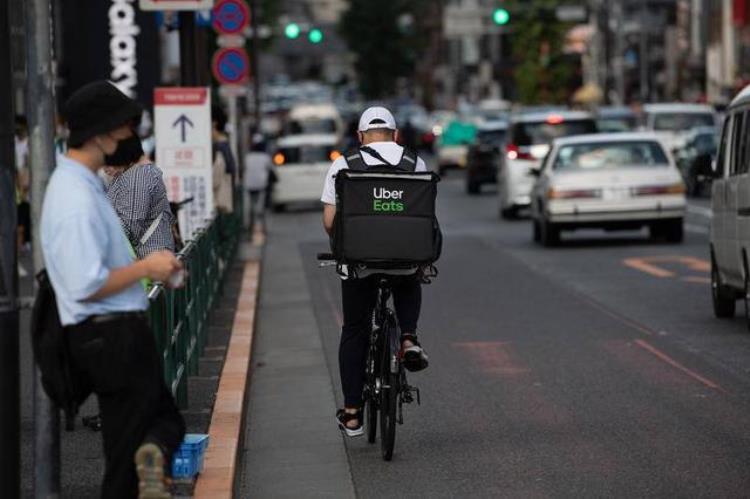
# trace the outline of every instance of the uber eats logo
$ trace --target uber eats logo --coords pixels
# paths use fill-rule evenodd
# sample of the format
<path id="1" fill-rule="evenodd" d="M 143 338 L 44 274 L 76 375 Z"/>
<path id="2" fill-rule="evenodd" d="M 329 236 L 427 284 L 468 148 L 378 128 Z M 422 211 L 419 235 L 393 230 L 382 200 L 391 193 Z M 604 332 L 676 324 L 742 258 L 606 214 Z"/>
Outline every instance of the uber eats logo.
<path id="1" fill-rule="evenodd" d="M 381 187 L 381 188 L 373 188 L 373 211 L 378 212 L 403 212 L 405 208 L 404 203 L 400 201 L 403 197 L 403 190 L 389 190 Z"/>

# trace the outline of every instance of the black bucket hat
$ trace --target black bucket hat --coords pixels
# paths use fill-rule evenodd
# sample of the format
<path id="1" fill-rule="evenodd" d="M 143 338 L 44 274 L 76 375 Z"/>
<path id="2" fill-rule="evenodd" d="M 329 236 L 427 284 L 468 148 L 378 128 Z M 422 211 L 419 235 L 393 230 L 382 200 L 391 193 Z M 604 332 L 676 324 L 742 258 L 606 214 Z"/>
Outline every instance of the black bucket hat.
<path id="1" fill-rule="evenodd" d="M 138 102 L 128 97 L 110 82 L 102 80 L 90 83 L 79 89 L 69 98 L 65 105 L 65 114 L 70 132 L 68 143 L 71 147 L 78 147 L 94 136 L 109 132 L 125 124 L 131 124 L 136 127 L 141 120 L 142 107 Z"/>

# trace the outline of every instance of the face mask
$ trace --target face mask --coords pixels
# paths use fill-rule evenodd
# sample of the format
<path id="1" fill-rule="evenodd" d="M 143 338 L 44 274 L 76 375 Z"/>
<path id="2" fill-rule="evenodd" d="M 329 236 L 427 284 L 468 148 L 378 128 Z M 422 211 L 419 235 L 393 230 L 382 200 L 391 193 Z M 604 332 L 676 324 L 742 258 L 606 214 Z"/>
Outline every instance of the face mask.
<path id="1" fill-rule="evenodd" d="M 105 164 L 111 166 L 130 166 L 141 158 L 144 153 L 142 147 L 141 141 L 137 134 L 133 134 L 129 138 L 118 140 L 116 150 L 111 155 L 105 155 Z"/>

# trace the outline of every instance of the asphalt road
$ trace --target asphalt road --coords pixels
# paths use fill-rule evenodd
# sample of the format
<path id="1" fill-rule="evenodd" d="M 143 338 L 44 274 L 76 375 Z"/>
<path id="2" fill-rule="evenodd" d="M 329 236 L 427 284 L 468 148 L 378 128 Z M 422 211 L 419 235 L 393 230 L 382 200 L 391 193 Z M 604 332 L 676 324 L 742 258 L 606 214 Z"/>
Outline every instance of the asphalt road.
<path id="1" fill-rule="evenodd" d="M 394 461 L 382 462 L 378 446 L 369 446 L 364 439 L 345 441 L 353 484 L 358 497 L 738 497 L 750 495 L 750 335 L 739 312 L 734 320 L 714 320 L 711 310 L 707 250 L 709 220 L 706 200 L 692 202 L 684 245 L 649 242 L 645 231 L 609 234 L 593 231 L 564 235 L 562 247 L 547 250 L 532 244 L 530 221 L 499 221 L 494 188 L 481 196 L 467 197 L 458 174 L 452 174 L 440 185 L 439 210 L 445 238 L 439 278 L 425 288 L 420 333 L 432 364 L 426 372 L 409 376 L 422 390 L 422 405 L 405 407 L 405 424 L 398 428 Z M 272 224 L 295 232 L 326 358 L 339 402 L 337 351 L 340 318 L 339 283 L 332 271 L 316 268 L 315 253 L 327 249 L 321 233 L 319 211 L 300 211 L 273 216 Z"/>

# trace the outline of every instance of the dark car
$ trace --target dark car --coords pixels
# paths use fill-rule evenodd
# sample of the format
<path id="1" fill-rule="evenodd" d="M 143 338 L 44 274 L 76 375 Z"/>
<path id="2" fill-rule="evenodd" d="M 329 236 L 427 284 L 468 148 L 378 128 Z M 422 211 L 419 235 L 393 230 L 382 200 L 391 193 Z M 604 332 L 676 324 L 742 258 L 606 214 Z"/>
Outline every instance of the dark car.
<path id="1" fill-rule="evenodd" d="M 497 183 L 497 170 L 500 154 L 504 145 L 509 124 L 505 121 L 494 121 L 484 123 L 478 127 L 477 133 L 474 143 L 470 146 L 467 157 L 466 187 L 468 194 L 478 194 L 481 190 L 481 185 L 488 183 Z"/>
<path id="2" fill-rule="evenodd" d="M 692 130 L 689 134 L 683 147 L 677 149 L 674 153 L 676 163 L 682 174 L 686 184 L 688 196 L 700 196 L 710 185 L 713 178 L 712 163 L 716 156 L 718 147 L 718 130 L 714 127 L 700 127 Z"/>

